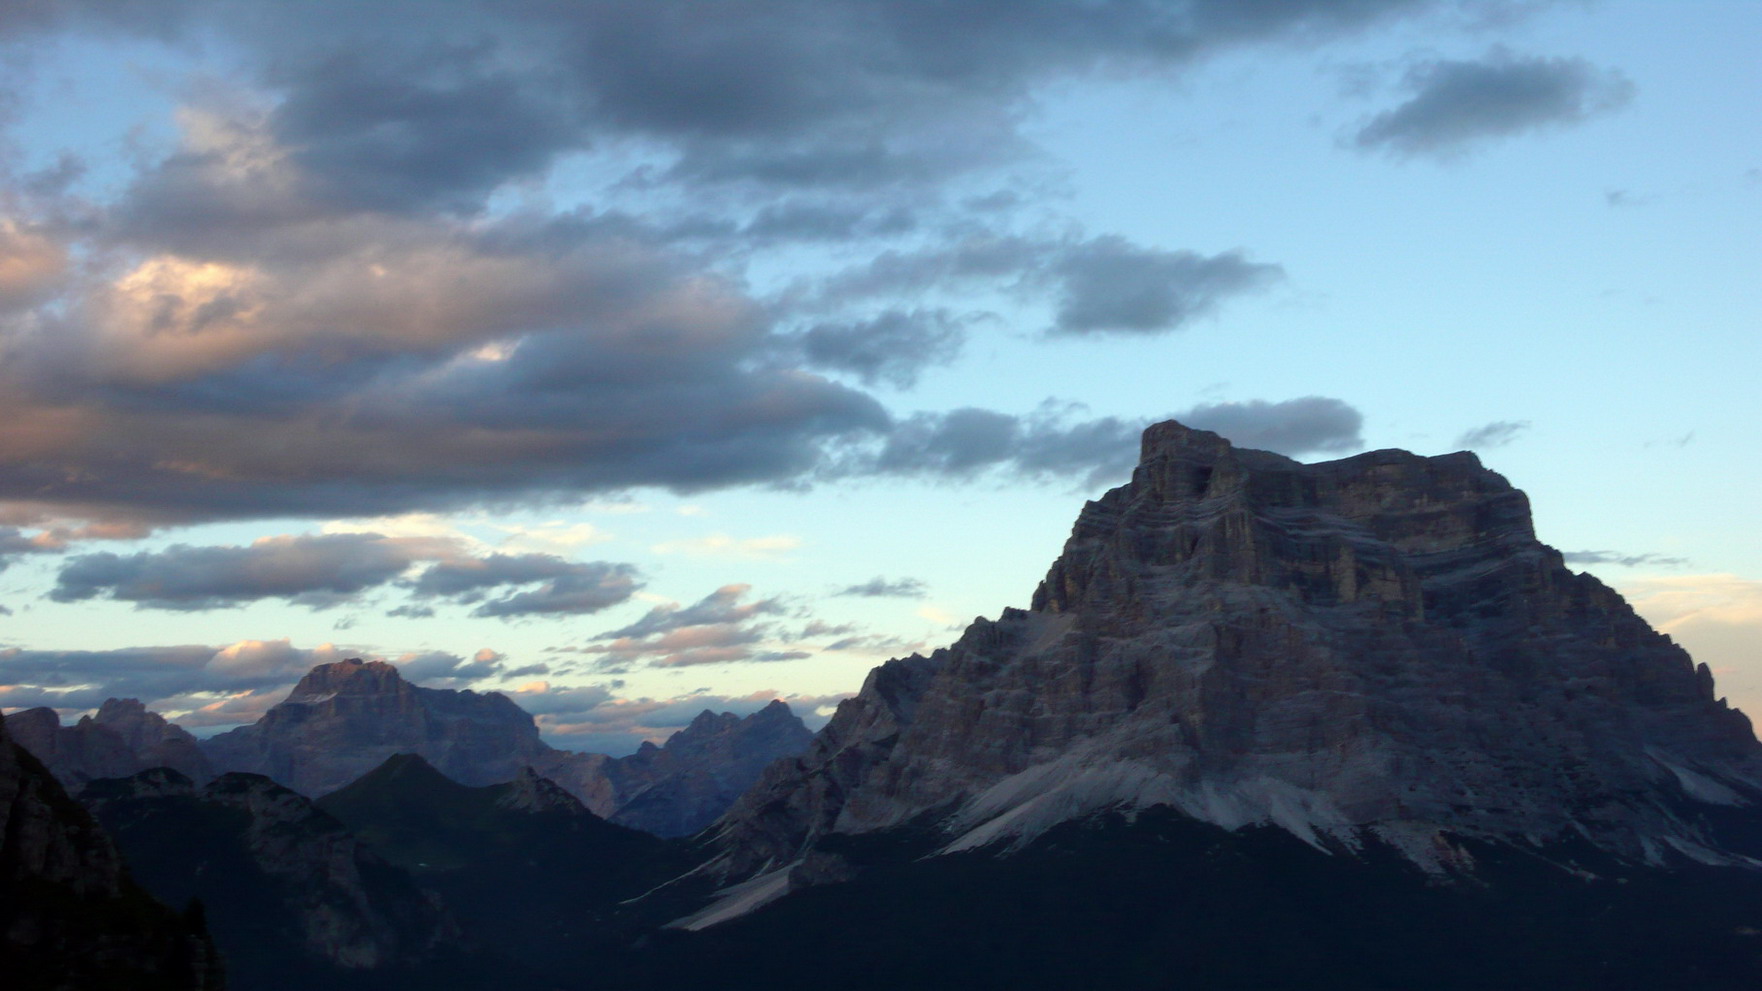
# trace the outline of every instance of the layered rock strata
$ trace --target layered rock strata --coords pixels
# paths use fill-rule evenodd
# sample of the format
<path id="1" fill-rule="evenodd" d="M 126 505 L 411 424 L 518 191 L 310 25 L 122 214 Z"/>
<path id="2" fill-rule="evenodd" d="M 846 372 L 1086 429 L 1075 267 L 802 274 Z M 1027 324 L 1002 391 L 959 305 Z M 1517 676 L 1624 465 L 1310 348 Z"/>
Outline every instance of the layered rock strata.
<path id="1" fill-rule="evenodd" d="M 446 775 L 466 784 L 481 785 L 514 779 L 523 767 L 540 761 L 552 750 L 542 742 L 531 716 L 502 694 L 422 688 L 404 680 L 395 666 L 384 662 L 354 659 L 314 667 L 287 697 L 255 723 L 208 739 L 204 749 L 215 766 L 223 770 L 263 774 L 307 796 L 320 796 L 340 788 L 400 753 L 418 753 Z"/>
<path id="2" fill-rule="evenodd" d="M 29 709 L 8 717 L 15 739 L 48 767 L 67 788 L 75 788 L 93 779 L 128 776 L 153 767 L 170 767 L 198 781 L 206 781 L 214 774 L 194 735 L 147 709 L 138 699 L 107 699 L 94 716 L 82 716 L 74 726 L 62 726 L 57 712 L 48 708 Z"/>
<path id="3" fill-rule="evenodd" d="M 1452 869 L 1452 834 L 1534 844 L 1581 839 L 1634 862 L 1754 863 L 1722 846 L 1697 812 L 1762 800 L 1762 752 L 1745 717 L 1714 696 L 1712 676 L 1593 576 L 1574 573 L 1534 535 L 1526 496 L 1467 452 L 1429 458 L 1391 449 L 1308 466 L 1169 421 L 1148 429 L 1133 480 L 1087 505 L 1028 609 L 976 621 L 951 648 L 885 663 L 840 710 L 803 757 L 774 765 L 722 820 L 716 870 L 731 880 L 795 864 L 796 880 L 836 870 L 811 854 L 819 837 L 930 823 L 951 851 L 1029 839 L 1055 824 L 1103 808 L 1165 805 L 1224 828 L 1271 822 L 1316 845 L 1349 847 L 1374 834 L 1434 871 Z"/>

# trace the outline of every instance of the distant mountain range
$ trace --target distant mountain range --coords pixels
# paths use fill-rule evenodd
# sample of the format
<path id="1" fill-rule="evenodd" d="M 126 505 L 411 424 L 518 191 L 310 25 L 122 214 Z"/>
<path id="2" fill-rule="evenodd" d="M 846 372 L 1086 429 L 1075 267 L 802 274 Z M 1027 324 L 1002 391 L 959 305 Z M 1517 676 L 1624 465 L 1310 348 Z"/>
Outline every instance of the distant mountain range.
<path id="1" fill-rule="evenodd" d="M 662 746 L 617 759 L 552 752 L 506 698 L 409 687 L 390 666 L 350 662 L 316 669 L 281 707 L 206 751 L 217 771 L 250 761 L 321 796 L 316 804 L 261 777 L 225 773 L 205 788 L 169 770 L 86 783 L 84 794 L 152 885 L 203 875 L 202 856 L 257 865 L 244 897 L 335 908 L 334 933 L 372 909 L 412 923 L 377 968 L 325 951 L 333 972 L 388 988 L 531 986 L 642 991 L 696 987 L 1247 989 L 1752 989 L 1762 986 L 1762 751 L 1746 718 L 1715 696 L 1711 674 L 1638 618 L 1620 597 L 1535 538 L 1526 497 L 1467 453 L 1430 458 L 1389 450 L 1309 466 L 1169 422 L 1149 429 L 1133 480 L 1087 505 L 1028 608 L 974 623 L 952 647 L 883 664 L 810 743 L 780 705 L 743 719 L 706 714 Z M 385 895 L 313 896 L 342 861 L 381 878 Z M 289 824 L 283 849 L 332 851 L 277 876 L 261 846 L 270 822 Z M 684 835 L 667 839 L 603 822 L 595 808 Z M 183 847 L 151 846 L 140 824 L 152 824 Z"/>

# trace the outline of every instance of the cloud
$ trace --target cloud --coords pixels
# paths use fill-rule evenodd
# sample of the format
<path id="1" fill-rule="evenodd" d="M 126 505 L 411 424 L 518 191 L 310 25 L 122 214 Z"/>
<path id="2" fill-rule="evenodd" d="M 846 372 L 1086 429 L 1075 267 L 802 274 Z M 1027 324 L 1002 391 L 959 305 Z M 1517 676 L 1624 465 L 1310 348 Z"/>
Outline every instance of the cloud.
<path id="1" fill-rule="evenodd" d="M 803 357 L 811 367 L 853 373 L 868 386 L 883 381 L 902 389 L 912 387 L 926 368 L 951 362 L 958 355 L 966 338 L 963 323 L 945 310 L 888 310 L 870 319 L 848 322 L 815 324 L 798 335 Z"/>
<path id="2" fill-rule="evenodd" d="M 1501 447 L 1511 442 L 1531 427 L 1529 421 L 1496 421 L 1468 430 L 1458 436 L 1454 443 L 1460 449 Z"/>
<path id="3" fill-rule="evenodd" d="M 1179 329 L 1198 317 L 1212 313 L 1226 299 L 1264 288 L 1284 277 L 1279 266 L 1251 263 L 1235 252 L 1206 257 L 1192 252 L 1153 250 L 1132 245 L 1121 237 L 1100 237 L 1067 250 L 1053 267 L 1061 285 L 1055 331 L 1064 334 L 1118 333 L 1149 334 Z"/>
<path id="4" fill-rule="evenodd" d="M 1370 119 L 1355 135 L 1354 144 L 1361 150 L 1385 150 L 1400 155 L 1450 157 L 1484 141 L 1551 127 L 1569 125 L 1622 108 L 1631 100 L 1635 86 L 1619 71 L 1599 69 L 1582 59 L 1519 56 L 1497 49 L 1479 61 L 1432 59 L 1417 62 L 1405 73 L 1404 86 L 1412 94 L 1407 101 Z"/>
<path id="5" fill-rule="evenodd" d="M 147 608 L 182 610 L 210 609 L 268 598 L 282 598 L 316 608 L 328 607 L 398 576 L 420 558 L 450 551 L 426 541 L 382 537 L 376 533 L 263 537 L 247 546 L 194 546 L 178 544 L 164 550 L 122 555 L 107 552 L 81 555 L 70 559 L 62 568 L 50 597 L 59 602 L 75 602 L 105 596 Z"/>
<path id="6" fill-rule="evenodd" d="M 104 651 L 0 649 L 0 708 L 45 706 L 74 711 L 92 709 L 111 697 L 134 697 L 166 712 L 194 711 L 204 706 L 266 706 L 281 698 L 313 666 L 352 657 L 329 643 L 306 649 L 296 648 L 286 640 L 246 640 L 221 647 L 193 645 L 125 648 Z"/>
<path id="7" fill-rule="evenodd" d="M 1668 556 L 1655 553 L 1625 554 L 1613 551 L 1586 551 L 1564 552 L 1562 556 L 1566 563 L 1583 565 L 1612 564 L 1624 567 L 1658 566 L 1669 567 L 1678 567 L 1688 564 L 1687 558 Z"/>
<path id="8" fill-rule="evenodd" d="M 746 601 L 751 586 L 736 584 L 722 587 L 689 607 L 672 604 L 657 606 L 633 624 L 596 635 L 593 643 L 577 649 L 582 653 L 599 656 L 595 669 L 615 674 L 637 664 L 660 668 L 730 663 L 756 663 L 799 659 L 810 655 L 799 651 L 761 647 L 774 638 L 775 626 L 762 618 L 783 612 L 783 607 L 777 598 Z"/>
<path id="9" fill-rule="evenodd" d="M 1024 417 L 972 407 L 942 413 L 922 413 L 903 420 L 879 449 L 843 467 L 854 474 L 912 475 L 962 479 L 997 470 L 1021 478 L 1080 478 L 1086 485 L 1118 476 L 1136 462 L 1138 439 L 1148 420 L 1123 420 L 1112 417 L 1069 423 L 1063 410 L 1050 405 Z"/>
<path id="10" fill-rule="evenodd" d="M 472 615 L 508 618 L 531 615 L 572 615 L 594 612 L 625 601 L 641 586 L 633 565 L 604 562 L 573 562 L 547 554 L 469 556 L 461 540 L 448 536 L 391 537 L 370 531 L 265 537 L 245 546 L 177 546 L 125 555 L 106 552 L 76 556 L 64 563 L 50 597 L 59 602 L 84 601 L 102 596 L 148 608 L 194 611 L 277 598 L 316 609 L 354 601 L 365 591 L 389 584 L 423 561 L 435 561 L 405 585 L 417 599 L 444 598 L 477 606 Z M 392 614 L 413 617 L 433 614 L 432 608 L 411 603 L 393 610 Z M 506 591 L 500 598 L 488 597 L 497 588 Z"/>
<path id="11" fill-rule="evenodd" d="M 783 607 L 777 598 L 744 601 L 752 588 L 746 584 L 732 584 L 723 586 L 689 607 L 682 607 L 676 603 L 656 606 L 635 623 L 599 634 L 597 639 L 632 637 L 638 638 L 694 626 L 742 623 L 755 617 L 781 613 Z"/>
<path id="12" fill-rule="evenodd" d="M 1259 400 L 1202 404 L 1175 414 L 1174 418 L 1191 427 L 1216 432 L 1238 446 L 1268 450 L 1294 457 L 1315 454 L 1348 452 L 1362 447 L 1362 414 L 1344 401 L 1327 397 L 1310 396 L 1277 402 Z"/>
<path id="13" fill-rule="evenodd" d="M 463 688 L 482 680 L 527 677 L 549 674 L 549 666 L 541 663 L 514 667 L 508 665 L 506 656 L 490 648 L 482 648 L 468 659 L 451 653 L 435 651 L 406 654 L 393 659 L 405 679 L 431 688 Z"/>
<path id="14" fill-rule="evenodd" d="M 0 215 L 0 313 L 28 308 L 47 299 L 60 285 L 67 274 L 68 254 L 66 247 L 51 236 L 17 220 Z"/>
<path id="15" fill-rule="evenodd" d="M 505 618 L 534 615 L 578 615 L 599 611 L 626 601 L 641 585 L 633 565 L 602 562 L 576 563 L 554 555 L 535 553 L 511 555 L 497 553 L 481 558 L 462 558 L 433 564 L 410 584 L 414 595 L 449 597 L 465 603 L 480 602 L 472 615 Z M 543 583 L 536 588 L 511 592 L 503 597 L 484 601 L 488 589 Z"/>
<path id="16" fill-rule="evenodd" d="M 101 651 L 0 650 L 0 708 L 11 709 L 47 705 L 68 714 L 97 708 L 108 697 L 138 698 L 186 727 L 222 727 L 250 722 L 286 697 L 298 680 L 315 666 L 355 657 L 392 661 L 407 679 L 430 687 L 462 689 L 481 681 L 545 675 L 550 668 L 543 664 L 516 665 L 495 650 L 484 648 L 468 658 L 444 652 L 417 652 L 389 658 L 326 644 L 300 649 L 284 638 L 275 640 L 245 640 L 219 647 L 195 645 L 126 648 Z"/>
<path id="17" fill-rule="evenodd" d="M 1285 277 L 1280 266 L 1248 261 L 1239 251 L 1208 255 L 1142 246 L 1117 236 L 1037 238 L 989 232 L 968 235 L 951 244 L 906 251 L 890 250 L 827 280 L 818 290 L 821 306 L 879 297 L 920 295 L 933 291 L 969 291 L 982 286 L 995 286 L 1024 299 L 1050 301 L 1055 307 L 1054 335 L 1155 334 L 1180 330 L 1196 319 L 1213 313 L 1227 300 L 1266 289 Z"/>
<path id="18" fill-rule="evenodd" d="M 640 585 L 634 578 L 634 569 L 627 565 L 611 565 L 595 563 L 556 577 L 535 589 L 518 592 L 501 599 L 487 601 L 473 610 L 473 616 L 502 618 L 539 615 L 580 615 L 599 611 L 627 600 Z"/>
<path id="19" fill-rule="evenodd" d="M 61 549 L 51 539 L 45 539 L 47 535 L 43 533 L 28 537 L 18 527 L 0 526 L 0 571 L 4 571 L 14 560 L 25 555 L 49 552 Z"/>
<path id="20" fill-rule="evenodd" d="M 890 581 L 880 575 L 863 584 L 849 586 L 834 594 L 840 596 L 922 598 L 926 593 L 927 587 L 922 580 L 914 578 L 906 578 Z"/>
<path id="21" fill-rule="evenodd" d="M 486 505 L 572 503 L 649 486 L 685 492 L 847 477 L 895 439 L 887 471 L 960 478 L 990 469 L 1053 480 L 1118 472 L 1124 423 L 1059 424 L 1019 417 L 999 457 L 986 455 L 980 420 L 964 412 L 894 416 L 865 387 L 910 387 L 927 369 L 954 359 L 975 315 L 943 298 L 978 288 L 1044 306 L 1056 334 L 1172 333 L 1281 277 L 1243 252 L 1200 253 L 1083 234 L 1011 234 L 1025 203 L 1009 197 L 1045 171 L 1023 131 L 1037 93 L 1065 79 L 1174 72 L 1217 52 L 1259 43 L 1312 45 L 1432 6 L 1423 0 L 1267 4 L 1159 3 L 878 4 L 857 0 L 754 0 L 726 18 L 676 0 L 612 0 L 591 4 L 312 3 L 48 5 L 0 22 L 0 44 L 22 54 L 77 36 L 95 45 L 225 49 L 234 70 L 224 86 L 176 80 L 178 137 L 168 149 L 144 145 L 97 201 L 66 194 L 78 162 L 14 183 L 0 196 L 0 507 L 86 520 L 156 524 L 298 516 L 361 517 Z M 853 270 L 763 297 L 742 278 L 803 244 L 832 248 Z M 558 208 L 549 183 L 580 165 L 596 177 L 588 206 Z M 579 585 L 519 608 L 566 611 L 591 602 Z M 1083 436 L 1108 443 L 1098 456 L 1078 449 Z"/>

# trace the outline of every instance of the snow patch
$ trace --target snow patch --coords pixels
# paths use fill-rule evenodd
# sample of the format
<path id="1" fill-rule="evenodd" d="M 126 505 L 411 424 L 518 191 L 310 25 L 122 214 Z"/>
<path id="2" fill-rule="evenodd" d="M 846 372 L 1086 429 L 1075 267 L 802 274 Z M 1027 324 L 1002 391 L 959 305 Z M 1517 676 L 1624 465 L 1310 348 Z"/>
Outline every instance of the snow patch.
<path id="1" fill-rule="evenodd" d="M 1689 770 L 1666 758 L 1661 752 L 1648 747 L 1646 753 L 1656 762 L 1672 773 L 1683 790 L 1689 797 L 1704 803 L 1727 806 L 1742 806 L 1748 804 L 1742 796 L 1732 789 L 1708 776 Z"/>
<path id="2" fill-rule="evenodd" d="M 664 928 L 698 931 L 743 916 L 787 894 L 790 889 L 789 874 L 796 864 L 792 864 L 720 890 L 715 895 L 717 900 L 698 912 L 669 923 Z"/>
<path id="3" fill-rule="evenodd" d="M 1354 827 L 1327 796 L 1271 777 L 1257 777 L 1222 785 L 1209 779 L 1195 787 L 1183 786 L 1175 777 L 1145 763 L 1077 752 L 1025 770 L 1002 780 L 967 802 L 946 824 L 955 837 L 940 853 L 974 850 L 1008 840 L 1010 852 L 1019 849 L 1057 825 L 1108 808 L 1137 809 L 1170 805 L 1190 817 L 1231 830 L 1262 823 L 1274 824 L 1321 851 L 1332 853 L 1323 836 L 1349 839 Z"/>

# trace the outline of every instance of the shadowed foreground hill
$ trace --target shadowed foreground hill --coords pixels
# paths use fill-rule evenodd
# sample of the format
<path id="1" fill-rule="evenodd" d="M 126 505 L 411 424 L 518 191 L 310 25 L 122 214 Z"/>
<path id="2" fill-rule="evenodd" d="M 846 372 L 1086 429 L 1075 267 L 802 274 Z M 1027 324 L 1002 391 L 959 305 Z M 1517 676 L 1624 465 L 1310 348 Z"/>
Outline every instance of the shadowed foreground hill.
<path id="1" fill-rule="evenodd" d="M 527 769 L 512 783 L 473 788 L 454 782 L 416 755 L 398 755 L 354 783 L 319 800 L 318 804 L 389 861 L 405 869 L 450 904 L 468 937 L 526 966 L 543 968 L 577 960 L 585 948 L 615 935 L 608 921 L 617 902 L 635 896 L 691 866 L 684 845 L 603 821 L 556 784 Z"/>
<path id="2" fill-rule="evenodd" d="M 0 718 L 0 977 L 8 991 L 131 989 L 142 991 L 215 991 L 223 986 L 222 967 L 197 913 L 180 916 L 154 900 L 131 881 L 113 844 L 83 808 L 73 801 L 39 761 L 11 741 Z"/>
<path id="3" fill-rule="evenodd" d="M 170 902 L 201 898 L 238 989 L 301 991 L 320 987 L 378 989 L 477 987 L 489 972 L 458 946 L 458 931 L 447 912 L 403 871 L 378 857 L 336 820 L 303 797 L 259 775 L 228 773 L 201 787 L 175 771 L 163 767 L 124 778 L 91 781 L 79 795 L 117 839 L 146 888 Z"/>

